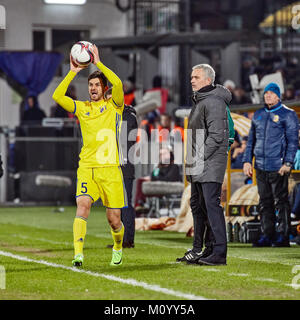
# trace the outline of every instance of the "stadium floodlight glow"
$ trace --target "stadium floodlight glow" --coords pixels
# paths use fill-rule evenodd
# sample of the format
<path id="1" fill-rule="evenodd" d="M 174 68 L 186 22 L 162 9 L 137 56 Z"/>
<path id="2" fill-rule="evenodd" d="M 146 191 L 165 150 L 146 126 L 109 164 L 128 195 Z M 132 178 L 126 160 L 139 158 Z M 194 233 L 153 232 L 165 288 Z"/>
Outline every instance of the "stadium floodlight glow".
<path id="1" fill-rule="evenodd" d="M 43 1 L 47 4 L 61 4 L 78 5 L 82 5 L 86 3 L 86 0 L 45 0 Z"/>

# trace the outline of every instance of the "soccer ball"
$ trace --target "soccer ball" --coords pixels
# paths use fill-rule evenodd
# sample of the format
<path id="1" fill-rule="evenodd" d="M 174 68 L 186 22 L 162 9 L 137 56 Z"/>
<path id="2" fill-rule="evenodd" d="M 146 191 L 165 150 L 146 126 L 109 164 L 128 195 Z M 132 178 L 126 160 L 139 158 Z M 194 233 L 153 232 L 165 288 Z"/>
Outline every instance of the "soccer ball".
<path id="1" fill-rule="evenodd" d="M 71 51 L 71 56 L 72 62 L 75 66 L 86 67 L 92 62 L 94 61 L 94 57 L 92 51 L 92 46 L 93 46 L 90 42 L 84 41 L 79 41 L 72 46 Z"/>

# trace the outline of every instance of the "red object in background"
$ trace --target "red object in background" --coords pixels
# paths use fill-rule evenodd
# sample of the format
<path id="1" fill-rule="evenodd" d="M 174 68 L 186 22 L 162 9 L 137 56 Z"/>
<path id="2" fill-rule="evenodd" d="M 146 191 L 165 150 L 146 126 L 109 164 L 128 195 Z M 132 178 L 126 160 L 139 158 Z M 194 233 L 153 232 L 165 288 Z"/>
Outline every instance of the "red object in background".
<path id="1" fill-rule="evenodd" d="M 138 129 L 137 135 L 136 142 L 139 142 L 141 139 L 141 129 L 148 131 L 147 130 L 147 125 L 149 129 L 150 134 L 151 132 L 154 128 L 155 127 L 151 124 L 148 123 L 150 122 L 146 119 L 145 119 L 143 120 L 142 120 Z"/>
<path id="2" fill-rule="evenodd" d="M 127 105 L 132 105 L 133 100 L 135 99 L 135 95 L 133 91 L 132 93 L 124 94 L 124 103 Z"/>

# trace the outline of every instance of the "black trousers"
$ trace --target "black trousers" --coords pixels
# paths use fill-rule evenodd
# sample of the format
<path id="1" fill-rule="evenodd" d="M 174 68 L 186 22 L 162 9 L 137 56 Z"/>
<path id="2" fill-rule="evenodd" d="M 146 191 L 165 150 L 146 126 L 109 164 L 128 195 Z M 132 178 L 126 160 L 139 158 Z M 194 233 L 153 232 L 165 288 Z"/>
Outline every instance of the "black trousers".
<path id="1" fill-rule="evenodd" d="M 201 251 L 204 243 L 206 247 L 213 246 L 213 253 L 226 258 L 227 252 L 227 243 L 226 234 L 225 219 L 222 206 L 220 204 L 220 200 L 222 184 L 214 182 L 200 183 L 196 182 L 191 184 L 191 195 L 190 204 L 192 212 L 194 225 L 194 234 L 193 249 L 196 251 Z"/>
<path id="2" fill-rule="evenodd" d="M 276 222 L 278 222 L 278 231 L 287 241 L 289 237 L 290 227 L 290 206 L 288 196 L 288 175 L 281 176 L 278 172 L 269 172 L 256 169 L 256 173 L 258 192 L 260 198 L 259 203 L 259 208 L 262 232 L 266 236 L 272 240 L 275 236 L 276 228 Z M 277 212 L 277 220 L 276 217 L 276 210 Z"/>
<path id="3" fill-rule="evenodd" d="M 125 229 L 124 234 L 123 242 L 134 242 L 135 228 L 135 215 L 136 217 L 135 211 L 132 205 L 132 198 L 133 178 L 128 178 L 124 177 L 125 188 L 126 190 L 128 202 L 128 207 L 126 208 L 121 209 L 121 220 L 123 223 Z"/>

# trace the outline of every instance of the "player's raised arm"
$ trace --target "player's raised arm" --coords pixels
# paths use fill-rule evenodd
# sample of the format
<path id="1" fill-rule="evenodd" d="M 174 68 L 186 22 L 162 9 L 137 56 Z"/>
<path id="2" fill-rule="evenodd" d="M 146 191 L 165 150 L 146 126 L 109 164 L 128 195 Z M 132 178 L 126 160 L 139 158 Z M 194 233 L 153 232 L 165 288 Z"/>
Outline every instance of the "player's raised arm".
<path id="1" fill-rule="evenodd" d="M 117 107 L 122 107 L 124 103 L 124 97 L 123 86 L 122 82 L 118 76 L 112 71 L 108 68 L 100 61 L 98 49 L 96 45 L 93 45 L 94 62 L 93 63 L 101 70 L 108 80 L 112 85 L 112 97 L 113 101 Z"/>
<path id="2" fill-rule="evenodd" d="M 78 67 L 73 64 L 71 58 L 70 59 L 70 70 L 69 72 L 63 80 L 58 86 L 51 97 L 62 107 L 67 111 L 73 113 L 75 109 L 75 105 L 73 99 L 65 95 L 69 86 L 71 82 L 79 71 L 83 69 L 83 67 Z"/>

